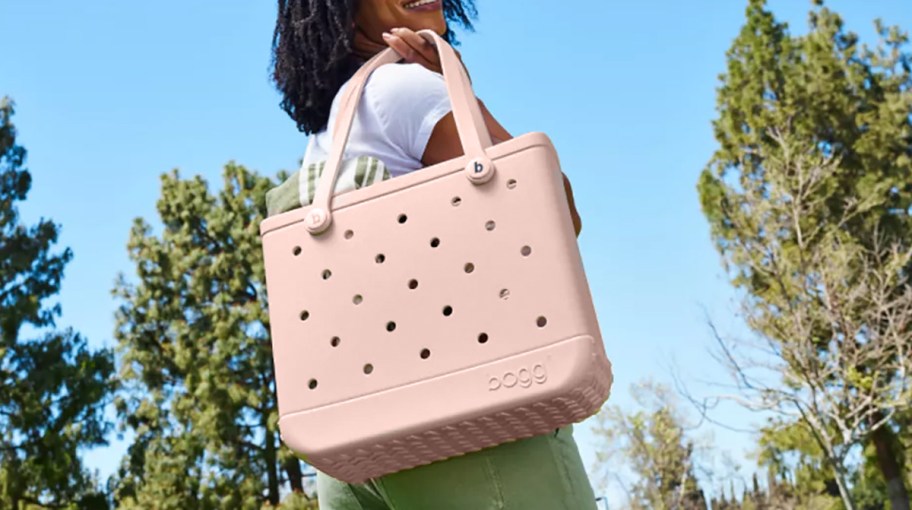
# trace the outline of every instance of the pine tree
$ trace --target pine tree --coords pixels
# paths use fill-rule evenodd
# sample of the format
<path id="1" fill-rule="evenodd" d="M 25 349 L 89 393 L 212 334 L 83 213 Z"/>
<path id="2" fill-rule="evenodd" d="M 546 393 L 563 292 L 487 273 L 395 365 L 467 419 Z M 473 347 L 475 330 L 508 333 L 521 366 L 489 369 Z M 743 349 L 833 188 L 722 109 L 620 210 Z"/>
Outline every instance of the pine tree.
<path id="1" fill-rule="evenodd" d="M 176 170 L 162 176 L 162 192 L 157 207 L 163 230 L 158 235 L 144 219 L 135 220 L 129 242 L 129 255 L 136 265 L 138 282 L 132 283 L 122 276 L 115 290 L 122 302 L 117 315 L 117 337 L 123 358 L 121 376 L 129 391 L 118 402 L 118 409 L 127 427 L 136 433 L 120 471 L 115 496 L 121 508 L 258 510 L 264 503 L 279 504 L 282 487 L 299 492 L 302 488 L 301 463 L 280 444 L 277 428 L 277 410 L 259 227 L 265 211 L 265 192 L 274 185 L 268 178 L 260 177 L 238 165 L 228 163 L 223 172 L 223 189 L 213 196 L 203 178 L 182 179 Z"/>
<path id="2" fill-rule="evenodd" d="M 874 444 L 893 510 L 909 510 L 906 475 L 895 437 L 896 417 L 910 405 L 912 381 L 912 289 L 909 278 L 912 262 L 912 68 L 907 36 L 899 30 L 876 24 L 882 39 L 876 50 L 861 46 L 857 36 L 844 30 L 842 19 L 817 0 L 810 16 L 810 34 L 796 38 L 765 9 L 765 0 L 749 0 L 746 24 L 728 52 L 728 68 L 718 92 L 718 118 L 713 125 L 720 146 L 698 182 L 703 210 L 711 226 L 712 235 L 737 288 L 743 292 L 745 321 L 762 339 L 756 358 L 743 354 L 752 344 L 742 340 L 737 351 L 719 343 L 751 409 L 775 411 L 803 424 L 821 450 L 847 508 L 856 508 L 850 488 L 849 452 L 860 445 Z M 768 376 L 779 374 L 781 385 L 768 384 Z"/>
<path id="3" fill-rule="evenodd" d="M 16 204 L 25 200 L 31 186 L 31 175 L 24 167 L 27 151 L 16 143 L 16 131 L 11 121 L 15 105 L 6 97 L 0 101 L 0 508 L 16 510 L 33 507 L 98 509 L 107 507 L 106 499 L 82 465 L 80 450 L 104 444 L 109 425 L 103 417 L 104 406 L 112 390 L 113 357 L 108 350 L 89 350 L 86 339 L 70 329 L 55 330 L 55 319 L 62 312 L 59 305 L 48 307 L 44 302 L 59 292 L 65 266 L 72 258 L 71 250 L 53 253 L 60 227 L 44 219 L 33 226 L 23 225 Z M 26 338 L 22 331 L 27 326 L 35 332 L 34 337 Z"/>

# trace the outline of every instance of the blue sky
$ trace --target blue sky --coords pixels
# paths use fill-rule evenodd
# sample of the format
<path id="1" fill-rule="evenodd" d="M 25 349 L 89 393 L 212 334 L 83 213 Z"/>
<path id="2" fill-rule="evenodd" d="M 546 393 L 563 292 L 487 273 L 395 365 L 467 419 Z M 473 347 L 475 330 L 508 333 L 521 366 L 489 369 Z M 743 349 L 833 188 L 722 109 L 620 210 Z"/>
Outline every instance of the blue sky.
<path id="1" fill-rule="evenodd" d="M 512 135 L 541 130 L 551 137 L 573 186 L 583 228 L 579 243 L 609 356 L 617 377 L 610 403 L 629 406 L 628 385 L 645 378 L 669 382 L 669 368 L 674 362 L 688 380 L 726 378 L 706 353 L 712 342 L 705 320 L 707 312 L 727 333 L 743 331 L 734 315 L 735 304 L 700 211 L 694 184 L 715 147 L 711 129 L 718 73 L 724 72 L 724 54 L 742 24 L 745 0 L 543 2 L 478 0 L 480 17 L 474 33 L 462 35 L 461 52 L 474 80 L 476 93 Z M 170 0 L 151 2 L 3 0 L 0 4 L 0 57 L 0 93 L 16 100 L 19 142 L 28 149 L 34 188 L 20 210 L 29 222 L 46 216 L 63 225 L 60 243 L 74 250 L 59 299 L 64 312 L 59 324 L 73 326 L 97 346 L 112 346 L 115 302 L 110 294 L 117 272 L 134 273 L 125 251 L 131 222 L 137 216 L 154 220 L 160 174 L 179 167 L 185 177 L 200 173 L 217 187 L 222 166 L 231 159 L 265 174 L 294 169 L 308 142 L 278 106 L 279 98 L 268 79 L 275 2 L 193 2 Z M 909 27 L 912 22 L 912 3 L 905 0 L 834 0 L 827 3 L 845 16 L 849 28 L 871 43 L 874 17 Z M 804 33 L 809 0 L 771 0 L 770 7 L 798 33 Z M 125 445 L 112 436 L 112 446 L 88 451 L 88 463 L 106 477 L 116 467 Z M 716 444 L 741 459 L 751 437 L 712 427 Z M 595 459 L 589 421 L 577 427 L 576 437 L 587 466 Z M 714 417 L 732 426 L 747 427 L 759 418 L 729 408 Z"/>

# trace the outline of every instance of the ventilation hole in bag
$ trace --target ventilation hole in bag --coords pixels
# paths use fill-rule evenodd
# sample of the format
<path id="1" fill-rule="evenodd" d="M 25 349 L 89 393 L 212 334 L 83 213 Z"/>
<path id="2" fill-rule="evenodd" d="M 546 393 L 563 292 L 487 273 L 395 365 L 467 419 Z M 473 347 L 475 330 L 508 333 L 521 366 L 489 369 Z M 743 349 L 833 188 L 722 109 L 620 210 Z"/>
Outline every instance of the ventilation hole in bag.
<path id="1" fill-rule="evenodd" d="M 322 278 L 325 280 L 328 280 L 331 276 L 332 274 L 330 270 L 326 269 L 327 270 L 324 270 L 322 274 Z"/>
<path id="2" fill-rule="evenodd" d="M 363 296 L 359 294 L 353 297 L 353 303 L 356 305 L 358 305 L 362 303 L 363 301 Z"/>
<path id="3" fill-rule="evenodd" d="M 353 237 L 354 233 L 352 230 L 346 230 L 344 234 L 344 238 L 346 239 L 350 239 Z"/>
<path id="4" fill-rule="evenodd" d="M 465 265 L 464 269 L 466 273 L 471 273 L 473 272 L 475 268 L 474 264 L 470 262 L 470 263 L 465 264 Z"/>
<path id="5" fill-rule="evenodd" d="M 292 251 L 294 256 L 297 256 L 301 254 L 302 250 L 303 249 L 299 246 L 295 246 Z"/>
<path id="6" fill-rule="evenodd" d="M 488 334 L 483 332 L 484 333 L 479 334 L 478 338 L 478 342 L 482 344 L 486 343 L 489 339 Z"/>
<path id="7" fill-rule="evenodd" d="M 451 204 L 454 206 L 458 206 L 460 205 L 462 200 L 459 196 L 455 196 L 451 201 Z"/>
<path id="8" fill-rule="evenodd" d="M 511 180 L 508 180 L 506 185 L 508 189 L 513 189 L 516 187 L 517 183 L 518 182 L 514 179 L 509 179 Z"/>
<path id="9" fill-rule="evenodd" d="M 428 359 L 430 356 L 430 350 L 425 348 L 421 351 L 420 355 L 422 359 Z"/>
<path id="10" fill-rule="evenodd" d="M 363 370 L 366 375 L 368 375 L 372 373 L 374 368 L 372 364 L 368 363 L 369 364 L 365 364 Z"/>
<path id="11" fill-rule="evenodd" d="M 318 384 L 317 380 L 316 379 L 312 379 L 309 381 L 308 388 L 312 390 L 316 388 Z"/>
<path id="12" fill-rule="evenodd" d="M 536 324 L 537 322 L 538 327 L 542 328 L 546 326 L 547 322 L 547 319 L 543 316 L 539 316 L 537 319 Z"/>
<path id="13" fill-rule="evenodd" d="M 333 338 L 332 336 L 331 343 L 332 347 L 337 347 L 339 346 L 341 341 L 339 337 L 338 336 L 334 336 Z"/>
<path id="14" fill-rule="evenodd" d="M 486 230 L 491 231 L 492 231 L 495 229 L 496 225 L 494 221 L 492 220 L 487 222 L 486 222 L 485 226 Z"/>
<path id="15" fill-rule="evenodd" d="M 444 316 L 448 316 L 452 315 L 453 309 L 451 306 L 448 305 L 443 308 L 443 314 Z"/>
<path id="16" fill-rule="evenodd" d="M 435 248 L 439 246 L 440 244 L 440 239 L 435 237 L 434 239 L 433 237 L 430 243 L 431 247 Z"/>
<path id="17" fill-rule="evenodd" d="M 302 321 L 306 321 L 309 317 L 310 316 L 309 311 L 305 310 L 300 313 L 300 318 Z"/>
<path id="18" fill-rule="evenodd" d="M 385 255 L 381 253 L 382 254 L 378 254 L 375 258 L 376 263 L 381 264 L 385 261 Z"/>
<path id="19" fill-rule="evenodd" d="M 413 279 L 409 281 L 408 285 L 409 289 L 415 290 L 418 286 L 418 281 L 414 279 Z"/>
<path id="20" fill-rule="evenodd" d="M 499 294 L 499 298 L 506 300 L 509 298 L 510 293 L 509 289 L 502 289 Z"/>
<path id="21" fill-rule="evenodd" d="M 524 256 L 528 256 L 530 255 L 532 250 L 530 246 L 523 246 L 521 250 L 521 254 Z"/>
<path id="22" fill-rule="evenodd" d="M 398 222 L 401 224 L 402 224 L 406 223 L 407 219 L 407 215 L 403 214 L 400 214 L 398 218 Z"/>
<path id="23" fill-rule="evenodd" d="M 396 323 L 392 321 L 391 321 L 387 323 L 386 328 L 388 332 L 393 332 L 396 328 Z"/>

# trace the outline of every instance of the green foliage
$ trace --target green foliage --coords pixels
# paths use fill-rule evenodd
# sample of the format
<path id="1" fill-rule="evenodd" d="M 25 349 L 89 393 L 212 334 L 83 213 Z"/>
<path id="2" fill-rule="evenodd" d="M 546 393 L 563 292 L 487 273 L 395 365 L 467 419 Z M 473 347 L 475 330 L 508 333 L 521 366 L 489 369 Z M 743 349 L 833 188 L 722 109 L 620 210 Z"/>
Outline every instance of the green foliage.
<path id="1" fill-rule="evenodd" d="M 842 510 L 841 503 L 825 490 L 828 485 L 808 483 L 804 478 L 809 477 L 815 482 L 826 469 L 816 465 L 803 471 L 781 457 L 784 450 L 808 446 L 800 434 L 790 435 L 780 432 L 778 425 L 769 427 L 760 440 L 768 445 L 761 455 L 761 465 L 769 467 L 769 476 L 763 487 L 754 475 L 752 486 L 736 489 L 735 481 L 741 479 L 729 465 L 727 474 L 717 472 L 712 461 L 716 446 L 713 442 L 696 438 L 676 400 L 667 387 L 644 381 L 633 388 L 633 396 L 638 408 L 625 411 L 616 406 L 605 407 L 598 415 L 594 432 L 601 440 L 596 452 L 600 467 L 616 477 L 629 498 L 623 508 L 630 510 L 660 509 L 695 510 Z M 711 484 L 727 479 L 728 487 L 714 487 L 712 498 L 706 495 Z M 625 485 L 619 474 L 619 467 L 629 471 L 630 485 Z M 602 479 L 603 489 L 607 480 Z"/>
<path id="2" fill-rule="evenodd" d="M 61 331 L 53 329 L 59 306 L 47 307 L 44 302 L 58 293 L 65 265 L 73 256 L 68 248 L 57 254 L 50 251 L 57 240 L 59 227 L 46 219 L 33 226 L 22 225 L 16 203 L 25 200 L 31 185 L 31 176 L 24 167 L 26 150 L 16 144 L 16 131 L 11 121 L 14 111 L 13 103 L 5 98 L 0 101 L 0 508 L 20 509 L 34 507 L 48 507 L 71 509 L 107 509 L 105 498 L 98 493 L 96 483 L 83 468 L 79 454 L 81 449 L 105 444 L 105 435 L 109 425 L 102 416 L 106 399 L 112 389 L 113 358 L 108 350 L 89 351 L 86 339 L 69 329 Z M 26 325 L 39 332 L 36 338 L 23 338 L 22 331 Z"/>
<path id="3" fill-rule="evenodd" d="M 261 510 L 270 510 L 274 509 L 283 510 L 319 510 L 319 505 L 316 499 L 307 496 L 301 493 L 291 493 L 282 500 L 281 504 L 274 506 L 268 504 L 263 506 Z"/>
<path id="4" fill-rule="evenodd" d="M 747 325 L 764 338 L 763 359 L 730 359 L 743 390 L 754 391 L 756 407 L 778 411 L 802 421 L 779 430 L 769 429 L 764 439 L 769 448 L 799 453 L 798 481 L 811 491 L 820 491 L 822 458 L 839 486 L 845 504 L 852 509 L 847 458 L 852 449 L 876 439 L 887 445 L 898 426 L 889 418 L 912 403 L 908 352 L 912 346 L 912 290 L 909 283 L 912 245 L 912 58 L 908 51 L 908 37 L 898 29 L 875 23 L 882 40 L 874 50 L 860 44 L 857 36 L 845 30 L 841 17 L 815 0 L 807 36 L 795 37 L 765 9 L 765 0 L 749 0 L 746 23 L 728 53 L 728 67 L 718 90 L 718 118 L 713 125 L 719 147 L 698 181 L 699 197 L 716 245 L 736 287 L 743 292 Z M 745 371 L 761 365 L 782 377 L 779 389 L 761 385 Z M 892 502 L 907 510 L 901 472 L 885 468 L 894 477 Z M 879 465 L 902 466 L 902 457 L 898 450 L 878 452 Z"/>
<path id="5" fill-rule="evenodd" d="M 158 236 L 144 219 L 135 220 L 128 246 L 139 280 L 134 285 L 121 276 L 114 292 L 123 301 L 117 314 L 117 337 L 122 360 L 120 375 L 128 391 L 116 403 L 125 425 L 136 433 L 122 466 L 114 495 L 120 508 L 197 509 L 259 509 L 265 501 L 277 505 L 283 479 L 300 490 L 301 464 L 279 443 L 272 357 L 258 226 L 265 211 L 265 192 L 275 185 L 269 180 L 231 163 L 224 168 L 223 189 L 213 196 L 203 178 L 182 179 L 176 170 L 162 176 L 162 191 L 157 208 L 164 231 Z"/>
<path id="6" fill-rule="evenodd" d="M 713 124 L 720 147 L 700 179 L 698 188 L 705 216 L 709 221 L 718 249 L 736 272 L 734 283 L 751 294 L 757 304 L 776 305 L 778 310 L 788 310 L 780 285 L 789 288 L 794 283 L 780 275 L 784 269 L 799 269 L 800 250 L 839 237 L 868 248 L 889 240 L 908 248 L 912 224 L 908 211 L 912 202 L 912 139 L 909 55 L 901 52 L 908 38 L 894 29 L 880 28 L 886 45 L 876 51 L 858 48 L 856 35 L 843 32 L 841 18 L 825 9 L 812 14 L 812 32 L 805 38 L 788 37 L 785 25 L 776 22 L 761 0 L 751 0 L 746 25 L 728 53 L 729 66 L 718 93 L 719 118 Z M 800 214 L 787 230 L 770 230 L 791 207 L 801 207 Z M 772 324 L 764 333 L 777 336 Z"/>
<path id="7" fill-rule="evenodd" d="M 634 412 L 626 412 L 617 406 L 607 407 L 599 413 L 594 433 L 602 438 L 605 447 L 596 452 L 599 462 L 606 466 L 616 465 L 618 459 L 631 470 L 635 481 L 627 489 L 630 509 L 702 509 L 706 507 L 704 496 L 696 481 L 694 461 L 694 442 L 686 437 L 682 418 L 679 414 L 667 388 L 649 383 L 644 383 L 634 387 L 634 396 L 641 409 Z"/>
<path id="8" fill-rule="evenodd" d="M 787 423 L 777 420 L 770 420 L 767 426 L 763 427 L 758 439 L 759 453 L 758 460 L 760 465 L 766 467 L 781 480 L 788 480 L 792 488 L 788 497 L 797 505 L 810 506 L 815 502 L 830 501 L 826 507 L 843 508 L 837 505 L 839 494 L 833 475 L 833 471 L 826 461 L 826 455 L 814 438 L 806 423 L 801 422 Z"/>

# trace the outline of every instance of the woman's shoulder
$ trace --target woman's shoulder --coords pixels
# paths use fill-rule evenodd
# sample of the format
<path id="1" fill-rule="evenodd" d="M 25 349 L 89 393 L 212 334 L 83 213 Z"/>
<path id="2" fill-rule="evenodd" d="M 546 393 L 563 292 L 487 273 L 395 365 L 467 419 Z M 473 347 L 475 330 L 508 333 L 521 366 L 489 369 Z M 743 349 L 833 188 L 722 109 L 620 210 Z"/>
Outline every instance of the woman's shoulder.
<path id="1" fill-rule="evenodd" d="M 446 83 L 442 75 L 434 72 L 417 63 L 392 63 L 381 66 L 372 72 L 365 85 L 361 102 L 369 102 L 374 109 L 379 105 L 386 105 L 390 107 L 401 108 L 410 104 L 423 103 L 428 100 L 437 102 L 448 101 Z M 351 77 L 338 89 L 331 108 L 331 114 L 335 114 L 346 91 L 351 85 Z"/>
<path id="2" fill-rule="evenodd" d="M 410 63 L 401 62 L 385 64 L 379 67 L 371 74 L 371 79 L 376 79 L 381 81 L 388 80 L 399 80 L 410 79 L 440 81 L 444 81 L 443 76 L 436 72 L 430 70 L 418 63 Z"/>

